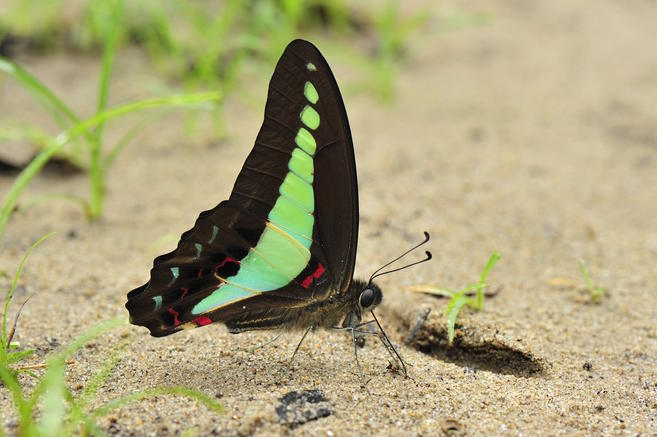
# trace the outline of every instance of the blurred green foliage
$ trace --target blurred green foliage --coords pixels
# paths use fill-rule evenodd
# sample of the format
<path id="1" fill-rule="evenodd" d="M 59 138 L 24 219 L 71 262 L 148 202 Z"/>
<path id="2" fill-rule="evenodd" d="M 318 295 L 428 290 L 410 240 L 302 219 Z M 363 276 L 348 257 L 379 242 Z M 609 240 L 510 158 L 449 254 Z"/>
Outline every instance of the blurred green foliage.
<path id="1" fill-rule="evenodd" d="M 135 2 L 125 2 L 122 25 L 116 38 L 119 45 L 135 45 L 142 48 L 154 65 L 167 76 L 193 87 L 220 87 L 224 93 L 231 89 L 242 68 L 245 58 L 258 59 L 270 64 L 274 63 L 287 43 L 300 35 L 315 31 L 349 43 L 352 36 L 361 35 L 371 47 L 356 61 L 370 66 L 367 83 L 375 85 L 374 91 L 385 101 L 391 97 L 393 65 L 403 52 L 408 37 L 424 23 L 427 14 L 423 12 L 407 17 L 402 16 L 398 0 L 388 0 L 378 7 L 339 0 L 239 0 L 211 1 L 142 0 Z M 8 0 L 4 6 L 0 6 L 0 41 L 4 40 L 5 52 L 19 46 L 34 51 L 49 51 L 61 49 L 83 52 L 96 52 L 106 46 L 111 24 L 111 9 L 104 0 Z"/>
<path id="2" fill-rule="evenodd" d="M 267 77 L 283 49 L 291 40 L 308 33 L 320 36 L 322 48 L 329 52 L 341 54 L 346 62 L 353 64 L 360 75 L 359 89 L 368 91 L 384 101 L 392 101 L 397 65 L 407 51 L 408 41 L 429 19 L 428 11 L 403 13 L 399 0 L 383 0 L 375 8 L 369 3 L 352 3 L 341 0 L 226 0 L 219 2 L 207 0 L 182 1 L 176 0 L 5 0 L 0 6 L 0 72 L 6 73 L 34 95 L 53 118 L 61 131 L 55 134 L 44 133 L 39 126 L 12 126 L 5 130 L 5 137 L 18 135 L 34 142 L 41 151 L 19 175 L 0 208 L 0 235 L 23 189 L 52 157 L 64 158 L 87 170 L 90 184 L 89 199 L 73 198 L 68 193 L 57 197 L 81 203 L 90 219 L 100 219 L 104 202 L 106 173 L 120 151 L 152 118 L 144 118 L 110 149 L 103 134 L 105 121 L 117 116 L 156 107 L 188 106 L 188 121 L 193 122 L 200 102 L 214 102 L 211 113 L 216 136 L 225 135 L 222 104 L 241 76 Z M 14 53 L 63 51 L 85 53 L 101 58 L 96 113 L 89 118 L 75 113 L 66 102 L 29 71 L 11 59 Z M 211 90 L 216 94 L 187 94 L 144 100 L 113 108 L 107 106 L 114 63 L 121 49 L 129 45 L 139 47 L 159 72 L 177 87 L 188 91 Z"/>

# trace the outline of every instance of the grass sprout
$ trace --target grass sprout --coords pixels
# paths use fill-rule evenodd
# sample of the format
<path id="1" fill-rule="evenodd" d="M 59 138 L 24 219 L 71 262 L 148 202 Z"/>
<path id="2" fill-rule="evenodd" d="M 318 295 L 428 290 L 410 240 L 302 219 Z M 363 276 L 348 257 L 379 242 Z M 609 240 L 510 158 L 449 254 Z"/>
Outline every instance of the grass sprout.
<path id="1" fill-rule="evenodd" d="M 408 288 L 410 291 L 428 294 L 450 299 L 445 310 L 445 315 L 447 319 L 448 336 L 449 344 L 452 345 L 455 335 L 455 327 L 458 316 L 463 307 L 467 306 L 475 310 L 479 311 L 483 309 L 485 289 L 488 285 L 486 281 L 490 271 L 501 258 L 498 252 L 494 251 L 488 260 L 480 276 L 479 282 L 467 286 L 457 291 L 435 285 L 426 284 L 416 285 Z"/>
<path id="2" fill-rule="evenodd" d="M 217 101 L 221 96 L 220 92 L 204 92 L 141 100 L 136 102 L 129 103 L 108 109 L 76 123 L 53 139 L 18 175 L 7 194 L 0 210 L 0 235 L 1 235 L 11 213 L 16 205 L 19 196 L 31 180 L 35 178 L 46 163 L 53 156 L 64 146 L 74 139 L 85 134 L 92 128 L 105 121 L 137 112 L 155 108 L 182 106 L 192 106 Z M 94 196 L 95 200 L 102 202 L 105 192 L 99 184 L 92 183 L 92 190 L 101 189 Z M 92 218 L 100 214 L 100 210 L 92 210 L 88 200 L 85 204 L 88 215 Z M 116 153 L 111 152 L 107 157 L 113 162 Z M 99 177 L 105 177 L 106 167 L 102 167 L 102 173 Z"/>
<path id="3" fill-rule="evenodd" d="M 99 391 L 105 384 L 119 363 L 122 351 L 130 344 L 129 338 L 121 340 L 95 374 L 91 376 L 80 394 L 75 395 L 67 383 L 66 364 L 86 343 L 115 328 L 126 325 L 125 317 L 118 317 L 98 324 L 76 339 L 60 352 L 52 356 L 47 360 L 44 373 L 39 377 L 36 388 L 29 394 L 24 392 L 15 373 L 5 366 L 0 365 L 0 379 L 11 394 L 13 402 L 18 418 L 18 434 L 22 436 L 35 437 L 55 435 L 106 435 L 96 421 L 115 409 L 132 402 L 151 397 L 164 395 L 188 397 L 202 403 L 210 410 L 220 413 L 224 411 L 223 407 L 211 397 L 199 391 L 180 386 L 158 387 L 137 391 L 110 401 L 100 406 L 96 406 L 94 401 Z M 4 431 L 0 425 L 0 435 L 4 435 Z"/>
<path id="4" fill-rule="evenodd" d="M 22 308 L 29 298 L 25 300 L 16 313 L 13 323 L 8 331 L 7 319 L 10 301 L 12 300 L 15 291 L 23 269 L 24 265 L 32 251 L 44 241 L 56 233 L 52 232 L 43 236 L 30 246 L 24 255 L 13 278 L 12 284 L 5 298 L 2 316 L 2 327 L 0 333 L 0 366 L 10 370 L 10 366 L 29 357 L 34 353 L 33 349 L 11 352 L 19 346 L 18 342 L 12 341 L 14 336 Z"/>
<path id="5" fill-rule="evenodd" d="M 606 294 L 606 289 L 603 287 L 595 285 L 588 270 L 585 265 L 582 259 L 578 259 L 578 264 L 580 271 L 584 279 L 589 292 L 590 297 L 592 302 L 599 302 Z"/>

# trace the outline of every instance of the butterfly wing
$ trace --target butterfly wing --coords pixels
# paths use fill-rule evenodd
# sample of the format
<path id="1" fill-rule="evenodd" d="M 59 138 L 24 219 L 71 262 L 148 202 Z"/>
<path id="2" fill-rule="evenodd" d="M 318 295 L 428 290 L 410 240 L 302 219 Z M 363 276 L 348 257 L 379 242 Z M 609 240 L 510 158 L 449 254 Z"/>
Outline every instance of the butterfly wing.
<path id="1" fill-rule="evenodd" d="M 307 306 L 317 299 L 348 290 L 353 275 L 358 231 L 358 205 L 356 171 L 352 142 L 346 112 L 337 84 L 327 63 L 316 47 L 304 40 L 295 40 L 288 45 L 277 65 L 270 82 L 264 120 L 254 146 L 239 174 L 230 197 L 212 209 L 201 213 L 193 228 L 183 234 L 176 249 L 155 259 L 149 282 L 129 293 L 127 305 L 132 323 L 148 327 L 153 336 L 167 335 L 184 328 L 202 326 L 219 320 L 235 331 L 275 326 L 286 323 L 287 309 Z"/>

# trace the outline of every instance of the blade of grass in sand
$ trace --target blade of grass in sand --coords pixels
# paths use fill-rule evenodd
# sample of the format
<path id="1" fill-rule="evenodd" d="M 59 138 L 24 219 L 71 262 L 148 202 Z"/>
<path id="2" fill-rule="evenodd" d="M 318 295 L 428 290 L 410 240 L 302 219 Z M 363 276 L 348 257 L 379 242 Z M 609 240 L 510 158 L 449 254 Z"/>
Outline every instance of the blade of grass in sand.
<path id="1" fill-rule="evenodd" d="M 5 298 L 4 308 L 2 318 L 2 330 L 0 333 L 0 365 L 7 366 L 7 352 L 10 346 L 10 340 L 7 331 L 7 316 L 9 304 L 12 298 L 23 269 L 23 267 L 27 259 L 34 249 L 45 240 L 46 240 L 56 233 L 52 232 L 43 236 L 34 243 L 32 245 L 26 252 L 23 257 L 16 272 L 10 289 Z"/>
<path id="2" fill-rule="evenodd" d="M 104 121 L 139 111 L 169 106 L 189 106 L 218 101 L 222 97 L 220 92 L 205 92 L 201 93 L 188 94 L 143 100 L 122 105 L 95 115 L 76 124 L 60 134 L 22 170 L 13 183 L 6 197 L 0 212 L 0 237 L 3 232 L 9 216 L 15 205 L 21 192 L 27 185 L 39 172 L 49 159 L 62 147 L 70 141 L 102 121 Z"/>

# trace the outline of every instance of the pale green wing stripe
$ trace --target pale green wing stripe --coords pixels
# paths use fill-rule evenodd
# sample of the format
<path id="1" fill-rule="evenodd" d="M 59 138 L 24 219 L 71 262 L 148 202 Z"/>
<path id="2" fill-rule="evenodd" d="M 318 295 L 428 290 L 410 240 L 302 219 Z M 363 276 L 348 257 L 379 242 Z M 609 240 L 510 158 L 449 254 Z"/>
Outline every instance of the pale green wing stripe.
<path id="1" fill-rule="evenodd" d="M 312 83 L 307 81 L 304 86 L 304 95 L 308 101 L 314 104 L 316 104 L 319 98 L 318 94 L 315 88 Z"/>
<path id="2" fill-rule="evenodd" d="M 201 314 L 218 308 L 227 304 L 253 296 L 255 294 L 242 288 L 227 283 L 224 284 L 207 297 L 199 302 L 192 310 L 192 314 Z"/>
<path id="3" fill-rule="evenodd" d="M 295 139 L 295 144 L 300 148 L 311 156 L 314 156 L 316 149 L 316 143 L 313 136 L 309 131 L 302 127 L 299 130 Z"/>
<path id="4" fill-rule="evenodd" d="M 288 168 L 298 176 L 311 185 L 313 182 L 313 164 L 312 157 L 297 147 L 293 152 L 290 160 L 288 164 Z"/>
<path id="5" fill-rule="evenodd" d="M 251 249 L 250 253 L 242 260 L 238 274 L 230 278 L 227 284 L 221 286 L 207 297 L 199 302 L 192 310 L 192 314 L 200 314 L 219 307 L 254 295 L 259 291 L 267 291 L 279 288 L 285 285 L 303 269 L 310 259 L 310 252 L 285 232 L 268 225 L 265 229 L 256 247 Z M 297 271 L 299 265 L 304 266 Z M 253 293 L 246 289 L 253 289 Z"/>
<path id="6" fill-rule="evenodd" d="M 168 287 L 172 286 L 179 276 L 179 267 L 171 267 L 170 270 L 172 274 L 172 278 L 168 284 L 167 285 Z"/>
<path id="7" fill-rule="evenodd" d="M 288 172 L 279 190 L 280 194 L 288 198 L 301 207 L 305 212 L 312 213 L 314 210 L 314 198 L 313 187 L 298 176 L 293 172 Z"/>
<path id="8" fill-rule="evenodd" d="M 308 105 L 306 105 L 302 111 L 300 115 L 301 120 L 305 125 L 311 129 L 315 130 L 318 128 L 320 121 L 319 115 L 315 109 Z"/>
<path id="9" fill-rule="evenodd" d="M 215 225 L 213 225 L 213 228 L 212 235 L 209 241 L 208 240 L 208 244 L 212 244 L 216 237 L 218 233 L 219 228 Z"/>
<path id="10" fill-rule="evenodd" d="M 274 290 L 285 286 L 307 266 L 311 255 L 309 250 L 312 243 L 312 233 L 314 222 L 314 194 L 312 185 L 314 172 L 313 159 L 316 149 L 316 142 L 311 132 L 301 126 L 294 140 L 296 145 L 288 163 L 289 171 L 279 189 L 280 194 L 268 216 L 268 222 L 258 242 L 241 261 L 238 273 L 191 309 L 193 314 L 201 314 L 252 296 L 257 293 Z M 316 110 L 307 104 L 299 115 L 301 122 L 311 130 L 316 130 L 320 123 L 320 117 Z M 312 104 L 316 104 L 320 98 L 312 82 L 306 82 L 303 90 L 305 98 Z M 313 64 L 307 63 L 308 71 L 317 70 Z M 214 240 L 216 233 L 214 231 L 210 243 Z"/>
<path id="11" fill-rule="evenodd" d="M 279 196 L 278 200 L 269 215 L 269 221 L 285 231 L 292 236 L 308 250 L 312 243 L 312 233 L 314 221 L 313 215 L 304 211 L 297 206 L 284 196 Z"/>

